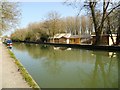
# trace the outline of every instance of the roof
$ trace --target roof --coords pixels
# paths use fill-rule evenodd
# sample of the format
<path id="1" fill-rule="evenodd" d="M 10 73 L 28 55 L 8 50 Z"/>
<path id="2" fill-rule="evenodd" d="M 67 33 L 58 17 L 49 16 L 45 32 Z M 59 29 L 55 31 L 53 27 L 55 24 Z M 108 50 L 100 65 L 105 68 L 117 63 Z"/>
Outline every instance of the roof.
<path id="1" fill-rule="evenodd" d="M 69 33 L 67 34 L 66 34 L 62 37 L 69 38 L 71 37 L 71 34 Z"/>
<path id="2" fill-rule="evenodd" d="M 100 35 L 103 36 L 110 36 L 111 34 L 102 34 L 104 35 Z M 112 37 L 113 36 L 117 36 L 117 34 L 112 34 Z M 91 35 L 91 37 L 97 36 L 95 35 Z"/>
<path id="3" fill-rule="evenodd" d="M 71 35 L 70 38 L 80 38 L 80 36 L 78 35 Z"/>
<path id="4" fill-rule="evenodd" d="M 80 35 L 81 38 L 91 38 L 91 35 L 87 34 L 83 34 L 85 35 Z"/>
<path id="5" fill-rule="evenodd" d="M 56 34 L 55 33 L 54 38 L 58 39 L 63 37 L 64 38 L 91 38 L 91 35 L 87 34 L 82 35 L 78 36 L 80 35 L 71 35 L 71 33 L 59 33 L 61 34 Z M 52 36 L 51 38 L 53 38 Z"/>
<path id="6" fill-rule="evenodd" d="M 72 35 L 69 33 L 60 33 L 62 34 L 58 34 L 54 35 L 54 38 L 58 38 L 58 39 L 62 37 L 68 38 Z"/>

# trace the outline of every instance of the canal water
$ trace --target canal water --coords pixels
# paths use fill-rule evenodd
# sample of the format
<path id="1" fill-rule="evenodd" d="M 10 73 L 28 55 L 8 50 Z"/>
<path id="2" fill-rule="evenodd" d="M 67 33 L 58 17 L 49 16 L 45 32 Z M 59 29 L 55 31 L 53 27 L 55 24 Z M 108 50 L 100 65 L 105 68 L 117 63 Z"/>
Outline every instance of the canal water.
<path id="1" fill-rule="evenodd" d="M 65 48 L 42 45 L 33 44 L 13 43 L 13 50 L 12 50 L 15 55 L 16 56 L 31 75 L 41 88 L 118 88 L 118 60 L 120 60 L 120 54 L 116 52 L 99 51 L 85 50 L 81 49 L 77 49 Z"/>

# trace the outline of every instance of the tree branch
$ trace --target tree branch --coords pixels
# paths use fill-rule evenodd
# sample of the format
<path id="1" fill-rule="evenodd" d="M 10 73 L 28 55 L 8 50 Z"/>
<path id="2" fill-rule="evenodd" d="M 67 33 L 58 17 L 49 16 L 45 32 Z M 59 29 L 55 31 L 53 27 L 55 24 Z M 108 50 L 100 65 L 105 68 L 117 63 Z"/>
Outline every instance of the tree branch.
<path id="1" fill-rule="evenodd" d="M 106 19 L 113 11 L 114 10 L 119 7 L 120 7 L 120 4 L 116 6 L 117 7 L 112 8 L 110 12 L 108 12 L 108 13 L 104 19 L 105 22 Z"/>

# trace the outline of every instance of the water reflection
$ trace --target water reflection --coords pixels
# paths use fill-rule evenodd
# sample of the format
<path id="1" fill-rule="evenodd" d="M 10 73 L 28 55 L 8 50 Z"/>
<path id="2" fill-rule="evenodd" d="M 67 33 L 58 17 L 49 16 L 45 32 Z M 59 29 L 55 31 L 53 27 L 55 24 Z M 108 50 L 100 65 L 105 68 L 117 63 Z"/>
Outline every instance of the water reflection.
<path id="1" fill-rule="evenodd" d="M 72 48 L 62 47 L 54 46 L 53 49 L 56 50 L 72 50 Z"/>
<path id="2" fill-rule="evenodd" d="M 18 58 L 19 59 L 20 59 L 23 64 L 28 70 L 29 72 L 35 79 L 42 88 L 95 88 L 110 87 L 108 88 L 118 87 L 118 60 L 120 60 L 120 54 L 116 52 L 117 53 L 112 52 L 98 51 L 93 51 L 78 49 L 72 49 L 67 50 L 67 48 L 53 47 L 51 46 L 45 45 L 23 44 L 14 44 L 13 51 Z M 24 58 L 21 57 L 25 56 L 24 57 Z"/>

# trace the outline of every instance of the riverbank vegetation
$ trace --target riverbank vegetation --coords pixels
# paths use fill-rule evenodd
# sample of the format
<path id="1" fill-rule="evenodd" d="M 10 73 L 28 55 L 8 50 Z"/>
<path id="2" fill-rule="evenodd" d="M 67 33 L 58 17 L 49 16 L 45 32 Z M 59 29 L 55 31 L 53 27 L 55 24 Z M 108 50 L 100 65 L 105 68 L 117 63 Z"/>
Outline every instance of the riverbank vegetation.
<path id="1" fill-rule="evenodd" d="M 29 85 L 31 85 L 29 86 L 35 89 L 35 90 L 39 90 L 39 86 L 37 84 L 30 75 L 27 71 L 22 65 L 19 61 L 20 60 L 17 60 L 14 54 L 9 50 L 8 51 L 10 55 L 12 59 L 13 58 L 15 63 L 18 67 L 20 69 L 18 69 L 21 73 L 23 77 L 28 84 Z"/>
<path id="2" fill-rule="evenodd" d="M 90 2 L 84 2 L 83 7 L 85 7 L 86 10 L 87 8 L 87 15 L 85 15 L 79 16 L 79 14 L 73 17 L 61 17 L 59 13 L 55 11 L 56 12 L 50 12 L 44 21 L 30 23 L 26 28 L 18 29 L 11 35 L 11 39 L 15 41 L 27 41 L 44 42 L 48 42 L 49 40 L 49 38 L 53 37 L 55 34 L 60 33 L 70 33 L 73 35 L 84 35 L 88 34 L 91 35 L 95 35 L 96 37 L 95 42 L 92 44 L 96 45 L 100 45 L 101 41 L 103 41 L 104 40 L 100 37 L 103 35 L 107 34 L 111 36 L 112 41 L 114 45 L 116 45 L 120 44 L 120 21 L 119 23 L 120 2 L 114 3 L 113 3 L 108 0 L 107 2 L 103 0 L 100 4 L 97 0 L 96 2 L 90 0 Z M 113 38 L 112 34 L 116 34 L 117 36 L 116 41 L 113 40 Z M 80 6 L 80 4 L 76 2 L 74 2 L 71 4 L 70 2 L 70 5 L 76 5 L 76 3 Z"/>
<path id="3" fill-rule="evenodd" d="M 61 18 L 59 14 L 56 12 L 50 12 L 48 15 L 48 19 L 44 20 L 46 21 L 31 23 L 25 28 L 16 30 L 11 36 L 12 40 L 23 41 L 32 41 L 45 42 L 45 41 L 47 42 L 49 37 L 53 37 L 55 34 L 60 33 L 65 33 L 80 34 L 79 32 L 80 22 L 80 18 L 81 20 L 81 33 L 84 34 L 87 32 L 90 34 L 92 31 L 93 33 L 92 29 L 93 31 L 92 27 L 91 18 L 89 17 L 84 16 L 78 17 L 69 17 Z M 86 26 L 87 24 L 89 29 L 86 32 Z"/>

